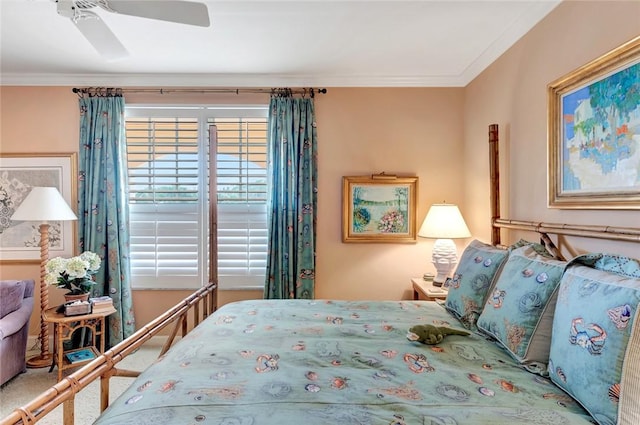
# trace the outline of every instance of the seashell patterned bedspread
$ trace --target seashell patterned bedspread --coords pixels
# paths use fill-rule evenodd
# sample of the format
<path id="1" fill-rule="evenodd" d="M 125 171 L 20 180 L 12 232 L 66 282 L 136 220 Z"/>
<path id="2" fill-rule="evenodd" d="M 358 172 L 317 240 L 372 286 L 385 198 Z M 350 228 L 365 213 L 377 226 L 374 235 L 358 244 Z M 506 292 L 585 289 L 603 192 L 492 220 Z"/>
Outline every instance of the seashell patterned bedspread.
<path id="1" fill-rule="evenodd" d="M 411 326 L 425 323 L 461 328 L 458 322 L 437 302 L 413 301 L 254 300 L 225 305 L 202 323 L 136 379 L 132 385 L 96 420 L 99 425 L 219 424 L 223 425 L 430 424 L 554 424 L 593 424 L 591 418 L 579 405 L 547 379 L 520 368 L 505 351 L 481 335 L 447 336 L 439 345 L 431 346 L 409 341 L 405 335 Z"/>

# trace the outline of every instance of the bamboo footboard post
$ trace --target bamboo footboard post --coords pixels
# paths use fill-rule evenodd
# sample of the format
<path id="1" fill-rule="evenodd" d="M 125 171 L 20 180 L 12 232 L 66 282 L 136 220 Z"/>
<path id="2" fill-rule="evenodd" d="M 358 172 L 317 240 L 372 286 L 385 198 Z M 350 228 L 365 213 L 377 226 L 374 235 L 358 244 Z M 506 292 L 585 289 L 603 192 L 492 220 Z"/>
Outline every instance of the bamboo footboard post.
<path id="1" fill-rule="evenodd" d="M 212 297 L 211 293 L 208 293 L 206 297 L 204 299 L 204 317 L 207 318 L 212 312 L 211 306 L 212 302 Z"/>
<path id="2" fill-rule="evenodd" d="M 210 291 L 207 299 L 208 303 L 208 310 L 209 314 L 213 314 L 213 313 L 217 307 L 217 303 L 216 294 L 218 294 L 214 291 Z"/>
<path id="3" fill-rule="evenodd" d="M 102 375 L 101 374 L 100 381 L 100 413 L 104 412 L 109 406 L 110 392 L 110 379 L 114 376 L 123 377 L 134 378 L 140 375 L 140 372 L 120 369 L 114 367 Z"/>
<path id="4" fill-rule="evenodd" d="M 74 401 L 75 399 L 75 395 L 67 400 L 63 402 L 63 425 L 74 425 L 75 419 L 75 405 Z"/>
<path id="5" fill-rule="evenodd" d="M 103 412 L 107 408 L 109 404 L 110 388 L 110 381 L 111 373 L 106 373 L 100 377 L 100 412 Z"/>
<path id="6" fill-rule="evenodd" d="M 182 319 L 182 335 L 180 335 L 184 338 L 188 332 L 188 323 L 187 316 L 183 316 Z"/>
<path id="7" fill-rule="evenodd" d="M 165 354 L 171 346 L 175 337 L 177 334 L 180 322 L 177 322 L 174 326 L 171 333 L 165 342 L 162 349 L 161 350 L 160 354 L 161 356 Z"/>

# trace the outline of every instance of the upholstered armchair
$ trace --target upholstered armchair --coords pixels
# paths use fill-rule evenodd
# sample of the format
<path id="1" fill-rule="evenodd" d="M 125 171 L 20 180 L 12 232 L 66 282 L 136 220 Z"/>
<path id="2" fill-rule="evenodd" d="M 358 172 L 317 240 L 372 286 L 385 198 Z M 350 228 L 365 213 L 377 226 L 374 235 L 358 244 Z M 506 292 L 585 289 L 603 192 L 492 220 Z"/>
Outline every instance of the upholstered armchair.
<path id="1" fill-rule="evenodd" d="M 26 351 L 30 317 L 34 306 L 34 280 L 0 280 L 0 386 L 18 374 L 26 370 Z"/>

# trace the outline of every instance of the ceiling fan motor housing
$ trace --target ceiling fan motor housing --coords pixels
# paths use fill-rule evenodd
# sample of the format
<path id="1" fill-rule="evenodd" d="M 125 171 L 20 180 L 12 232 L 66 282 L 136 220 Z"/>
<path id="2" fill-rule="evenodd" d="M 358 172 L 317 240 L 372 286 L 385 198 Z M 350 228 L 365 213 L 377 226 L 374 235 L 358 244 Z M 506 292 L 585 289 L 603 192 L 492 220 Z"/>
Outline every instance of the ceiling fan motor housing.
<path id="1" fill-rule="evenodd" d="M 57 13 L 62 16 L 64 17 L 71 18 L 71 19 L 75 16 L 74 4 L 72 0 L 56 0 L 57 8 Z"/>

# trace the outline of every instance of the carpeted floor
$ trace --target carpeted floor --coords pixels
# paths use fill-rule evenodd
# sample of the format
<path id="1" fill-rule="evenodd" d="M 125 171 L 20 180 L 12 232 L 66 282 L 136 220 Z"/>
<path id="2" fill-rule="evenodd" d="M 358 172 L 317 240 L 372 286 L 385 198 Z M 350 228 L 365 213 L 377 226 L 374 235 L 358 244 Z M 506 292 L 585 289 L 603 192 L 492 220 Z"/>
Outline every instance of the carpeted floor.
<path id="1" fill-rule="evenodd" d="M 26 404 L 48 388 L 56 384 L 57 370 L 48 373 L 49 367 L 38 369 L 27 369 L 27 372 L 19 375 L 8 382 L 0 388 L 0 421 L 18 407 Z M 91 425 L 99 414 L 100 406 L 100 392 L 99 387 L 100 383 L 98 379 L 82 390 L 75 398 L 75 425 Z M 156 360 L 162 347 L 162 341 L 155 341 L 151 340 L 142 347 L 119 363 L 116 367 L 123 369 L 142 371 Z M 114 377 L 111 379 L 110 400 L 114 400 L 132 383 L 132 378 Z M 62 405 L 60 405 L 37 423 L 44 425 L 62 425 Z M 27 352 L 27 358 L 39 354 L 39 350 Z M 64 372 L 73 373 L 74 369 Z"/>

